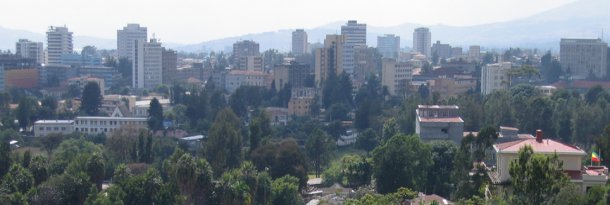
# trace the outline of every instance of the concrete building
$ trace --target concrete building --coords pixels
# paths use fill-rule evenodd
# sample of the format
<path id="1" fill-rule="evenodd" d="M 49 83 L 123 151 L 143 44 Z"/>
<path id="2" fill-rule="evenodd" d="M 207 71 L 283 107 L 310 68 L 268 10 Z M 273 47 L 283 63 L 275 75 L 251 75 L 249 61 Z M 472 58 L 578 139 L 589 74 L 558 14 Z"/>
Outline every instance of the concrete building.
<path id="1" fill-rule="evenodd" d="M 137 41 L 143 42 L 147 42 L 147 27 L 142 27 L 138 24 L 129 24 L 121 30 L 117 30 L 117 55 L 119 59 L 126 58 L 131 61 L 133 60 L 133 56 L 135 51 L 135 47 L 137 46 Z"/>
<path id="2" fill-rule="evenodd" d="M 68 54 L 73 53 L 73 41 L 72 37 L 73 33 L 69 31 L 67 27 L 54 27 L 52 25 L 46 33 L 47 35 L 47 60 L 46 64 L 61 64 L 61 55 L 68 53 Z"/>
<path id="3" fill-rule="evenodd" d="M 481 71 L 481 92 L 484 96 L 496 90 L 505 90 L 509 88 L 510 83 L 510 79 L 508 73 L 512 68 L 512 64 L 509 62 L 502 62 L 504 63 L 493 64 L 489 64 L 484 66 Z"/>
<path id="4" fill-rule="evenodd" d="M 366 24 L 361 24 L 354 20 L 349 20 L 346 25 L 341 26 L 341 33 L 344 37 L 345 42 L 344 47 L 343 54 L 342 52 L 343 58 L 343 69 L 347 74 L 354 75 L 355 61 L 354 57 L 355 49 L 361 47 L 366 47 Z"/>
<path id="5" fill-rule="evenodd" d="M 494 145 L 496 166 L 489 174 L 492 183 L 497 186 L 502 191 L 507 188 L 510 188 L 510 184 L 511 176 L 509 172 L 510 162 L 518 159 L 518 153 L 521 148 L 528 146 L 532 148 L 534 154 L 551 155 L 557 155 L 559 161 L 563 162 L 562 166 L 563 172 L 567 175 L 571 182 L 577 185 L 585 193 L 590 188 L 597 185 L 605 186 L 608 179 L 608 168 L 604 166 L 583 166 L 582 158 L 588 156 L 586 152 L 577 146 L 565 144 L 551 139 L 544 139 L 542 131 L 538 130 L 535 138 L 528 138 L 515 141 L 500 143 Z"/>
<path id="6" fill-rule="evenodd" d="M 253 86 L 266 87 L 270 86 L 270 75 L 260 71 L 244 70 L 231 70 L 226 74 L 224 87 L 227 92 L 232 93 L 240 87 L 243 86 Z"/>
<path id="7" fill-rule="evenodd" d="M 0 66 L 4 67 L 6 70 L 21 69 L 27 69 L 36 68 L 40 66 L 36 63 L 35 59 L 25 58 L 18 55 L 2 53 L 0 53 Z"/>
<path id="8" fill-rule="evenodd" d="M 400 51 L 400 37 L 393 34 L 386 34 L 383 36 L 378 36 L 377 39 L 377 49 L 384 59 L 385 58 L 390 58 L 397 59 Z"/>
<path id="9" fill-rule="evenodd" d="M 377 48 L 371 47 L 361 47 L 356 49 L 355 50 L 355 68 L 353 77 L 352 82 L 354 87 L 358 88 L 364 84 L 369 77 L 374 76 L 379 76 L 381 71 L 381 63 L 382 57 L 378 56 Z"/>
<path id="10" fill-rule="evenodd" d="M 113 67 L 99 66 L 81 66 L 77 68 L 77 77 L 80 76 L 86 76 L 103 79 L 104 81 L 104 86 L 100 87 L 106 89 L 104 90 L 109 90 L 117 81 L 120 75 L 117 70 L 116 71 Z"/>
<path id="11" fill-rule="evenodd" d="M 101 56 L 89 55 L 74 53 L 65 53 L 61 55 L 60 60 L 60 64 L 64 65 L 77 66 L 102 66 L 103 64 L 103 60 Z"/>
<path id="12" fill-rule="evenodd" d="M 309 53 L 308 38 L 307 33 L 303 30 L 305 29 L 296 29 L 296 30 L 292 32 L 292 52 L 295 56 L 302 55 L 308 53 Z"/>
<path id="13" fill-rule="evenodd" d="M 422 140 L 426 141 L 437 140 L 447 140 L 452 141 L 457 144 L 460 144 L 462 138 L 464 133 L 463 132 L 464 122 L 459 115 L 459 107 L 455 105 L 419 105 L 416 111 L 416 134 L 418 134 Z"/>
<path id="14" fill-rule="evenodd" d="M 431 56 L 431 33 L 428 28 L 425 27 L 415 28 L 413 35 L 413 50 L 418 52 L 426 56 L 426 58 L 430 58 Z"/>
<path id="15" fill-rule="evenodd" d="M 135 106 L 133 108 L 131 112 L 131 116 L 136 117 L 148 117 L 148 111 L 150 107 L 150 103 L 152 99 L 148 99 L 146 100 L 140 100 L 135 102 Z M 166 111 L 170 111 L 172 108 L 170 101 L 170 99 L 166 99 L 158 98 L 159 103 L 162 107 L 164 112 Z"/>
<path id="16" fill-rule="evenodd" d="M 243 40 L 245 41 L 239 41 L 233 44 L 233 61 L 234 61 L 233 65 L 235 68 L 245 70 L 247 65 L 247 57 L 250 56 L 260 56 L 259 45 L 259 44 L 253 41 L 247 40 Z"/>
<path id="17" fill-rule="evenodd" d="M 382 60 L 382 86 L 386 86 L 390 95 L 402 95 L 406 94 L 407 87 L 408 83 L 412 78 L 412 67 L 409 63 L 405 62 L 398 62 L 394 59 L 386 59 L 388 58 Z"/>
<path id="18" fill-rule="evenodd" d="M 19 39 L 17 43 L 16 42 L 16 47 L 15 54 L 22 57 L 23 58 L 35 59 L 36 64 L 40 64 L 39 65 L 44 63 L 44 50 L 43 43 L 41 42 L 33 42 L 26 39 Z"/>
<path id="19" fill-rule="evenodd" d="M 263 60 L 262 56 L 258 55 L 251 55 L 245 57 L 245 65 L 244 69 L 246 70 L 259 71 L 263 71 Z"/>
<path id="20" fill-rule="evenodd" d="M 451 57 L 454 58 L 459 58 L 463 57 L 463 51 L 462 47 L 452 47 L 451 50 Z"/>
<path id="21" fill-rule="evenodd" d="M 452 49 L 451 45 L 447 44 L 441 44 L 440 41 L 436 41 L 436 43 L 432 45 L 431 52 L 432 52 L 431 55 L 433 55 L 436 53 L 437 56 L 438 54 L 439 59 L 444 59 L 451 58 L 452 56 Z"/>
<path id="22" fill-rule="evenodd" d="M 586 79 L 591 77 L 598 78 L 604 78 L 607 76 L 608 64 L 607 58 L 608 48 L 608 44 L 600 39 L 561 39 L 560 46 L 560 61 L 563 69 L 566 74 L 568 69 L 573 79 Z"/>
<path id="23" fill-rule="evenodd" d="M 481 60 L 481 50 L 480 46 L 477 45 L 473 45 L 469 47 L 468 56 L 468 57 L 471 62 L 480 62 Z"/>
<path id="24" fill-rule="evenodd" d="M 288 111 L 289 115 L 300 116 L 304 116 L 310 114 L 310 106 L 317 102 L 315 101 L 318 94 L 318 90 L 314 88 L 293 88 L 292 91 L 291 98 L 288 104 Z"/>
<path id="25" fill-rule="evenodd" d="M 148 42 L 142 41 L 138 41 L 134 51 L 135 52 L 134 59 L 132 62 L 133 73 L 132 82 L 132 86 L 135 88 L 142 89 L 144 88 L 150 90 L 154 89 L 158 85 L 162 84 L 162 60 L 163 54 L 162 47 L 160 42 L 153 38 Z"/>
<path id="26" fill-rule="evenodd" d="M 321 86 L 321 83 L 327 79 L 331 72 L 335 73 L 335 75 L 339 75 L 344 71 L 343 56 L 342 54 L 345 46 L 345 39 L 343 35 L 326 35 L 323 48 L 316 49 L 315 66 L 315 82 L 317 86 Z"/>
<path id="27" fill-rule="evenodd" d="M 271 126 L 283 126 L 287 125 L 287 124 L 290 119 L 289 113 L 287 108 L 279 107 L 267 107 L 266 109 L 265 107 L 265 112 L 268 116 L 269 117 Z"/>
<path id="28" fill-rule="evenodd" d="M 124 126 L 130 126 L 143 129 L 147 128 L 147 118 L 143 117 L 111 117 L 89 116 L 79 116 L 74 119 L 74 131 L 86 134 L 95 134 L 110 133 Z"/>
<path id="29" fill-rule="evenodd" d="M 174 82 L 176 73 L 177 73 L 178 61 L 177 52 L 171 49 L 167 49 L 163 48 L 162 51 L 162 80 L 163 84 L 170 85 Z"/>
<path id="30" fill-rule="evenodd" d="M 430 91 L 439 93 L 442 98 L 446 98 L 455 97 L 462 95 L 469 91 L 475 91 L 477 83 L 477 78 L 473 77 L 469 75 L 456 75 L 450 78 L 444 76 L 427 81 Z"/>
<path id="31" fill-rule="evenodd" d="M 35 138 L 36 137 L 44 137 L 50 134 L 69 134 L 73 132 L 74 132 L 74 120 L 39 120 L 35 122 L 34 123 L 34 127 L 33 129 Z"/>
<path id="32" fill-rule="evenodd" d="M 5 70 L 3 66 L 0 66 L 0 92 L 5 92 L 6 90 L 5 85 L 6 87 L 5 82 Z"/>
<path id="33" fill-rule="evenodd" d="M 106 87 L 105 86 L 104 79 L 87 76 L 80 76 L 82 77 L 77 77 L 69 79 L 68 78 L 67 84 L 68 86 L 72 86 L 73 85 L 78 87 L 81 91 L 85 89 L 83 88 L 90 82 L 92 82 L 97 83 L 100 88 L 101 95 L 104 96 L 105 94 Z"/>
<path id="34" fill-rule="evenodd" d="M 79 73 L 77 68 L 66 65 L 56 64 L 54 65 L 46 65 L 38 70 L 39 76 L 39 80 L 37 83 L 41 85 L 47 87 L 54 87 L 59 86 L 60 83 L 64 82 L 73 77 L 77 77 Z"/>
<path id="35" fill-rule="evenodd" d="M 275 66 L 273 74 L 274 74 L 275 89 L 279 91 L 281 89 L 289 82 L 292 88 L 305 87 L 308 79 L 312 77 L 313 73 L 309 65 L 299 64 L 293 61 L 294 62 L 277 65 Z"/>

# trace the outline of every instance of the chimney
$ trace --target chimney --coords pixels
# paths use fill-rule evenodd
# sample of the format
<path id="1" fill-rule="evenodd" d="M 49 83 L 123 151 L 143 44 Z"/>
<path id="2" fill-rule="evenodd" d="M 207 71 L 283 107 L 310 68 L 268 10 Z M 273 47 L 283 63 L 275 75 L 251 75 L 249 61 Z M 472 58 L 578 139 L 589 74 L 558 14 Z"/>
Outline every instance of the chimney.
<path id="1" fill-rule="evenodd" d="M 536 129 L 536 141 L 539 143 L 541 143 L 543 139 L 543 134 L 542 130 L 538 129 L 537 131 Z"/>

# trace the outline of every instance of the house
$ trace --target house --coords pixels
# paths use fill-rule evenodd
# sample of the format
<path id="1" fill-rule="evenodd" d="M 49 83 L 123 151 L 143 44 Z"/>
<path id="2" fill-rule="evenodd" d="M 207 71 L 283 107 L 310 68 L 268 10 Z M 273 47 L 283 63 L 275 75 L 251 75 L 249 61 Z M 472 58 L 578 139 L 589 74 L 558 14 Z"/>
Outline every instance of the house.
<path id="1" fill-rule="evenodd" d="M 289 120 L 290 120 L 288 108 L 276 107 L 266 107 L 265 112 L 268 116 L 270 118 L 270 122 L 271 126 L 273 126 L 286 125 Z"/>
<path id="2" fill-rule="evenodd" d="M 459 115 L 459 107 L 455 105 L 419 105 L 416 111 L 416 134 L 418 134 L 422 140 L 426 141 L 437 140 L 449 140 L 459 144 L 464 135 L 463 132 L 464 122 Z"/>
<path id="3" fill-rule="evenodd" d="M 453 205 L 454 203 L 442 197 L 435 194 L 427 195 L 423 193 L 420 192 L 416 198 L 409 200 L 407 204 L 412 205 L 427 205 L 434 204 L 436 201 L 436 204 L 441 205 Z"/>
<path id="4" fill-rule="evenodd" d="M 608 169 L 604 166 L 582 166 L 582 161 L 583 157 L 588 156 L 586 152 L 577 146 L 565 144 L 551 139 L 543 139 L 543 132 L 537 129 L 535 138 L 528 138 L 507 142 L 495 144 L 493 147 L 495 151 L 496 164 L 495 168 L 490 169 L 489 176 L 493 184 L 498 185 L 501 189 L 509 186 L 511 178 L 509 172 L 509 168 L 511 161 L 516 160 L 520 149 L 526 146 L 530 146 L 535 154 L 539 154 L 550 155 L 557 154 L 558 158 L 563 162 L 563 170 L 570 179 L 571 182 L 581 187 L 583 192 L 596 185 L 605 185 L 608 180 Z"/>
<path id="5" fill-rule="evenodd" d="M 48 135 L 52 133 L 65 134 L 69 134 L 73 132 L 74 130 L 74 120 L 39 120 L 34 123 L 34 136 L 37 137 L 43 137 Z"/>

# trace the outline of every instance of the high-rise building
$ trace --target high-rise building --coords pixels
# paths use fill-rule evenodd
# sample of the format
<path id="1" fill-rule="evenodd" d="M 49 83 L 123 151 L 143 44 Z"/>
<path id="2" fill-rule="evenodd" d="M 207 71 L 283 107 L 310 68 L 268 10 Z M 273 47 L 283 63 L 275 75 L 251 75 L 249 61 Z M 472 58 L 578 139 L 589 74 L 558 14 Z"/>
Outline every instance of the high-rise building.
<path id="1" fill-rule="evenodd" d="M 344 70 L 343 57 L 343 52 L 345 41 L 344 35 L 326 35 L 324 42 L 324 47 L 316 49 L 315 66 L 315 81 L 316 85 L 320 86 L 322 82 L 327 79 L 331 72 L 337 75 L 341 74 Z"/>
<path id="2" fill-rule="evenodd" d="M 26 39 L 19 39 L 19 40 L 16 44 L 16 51 L 15 53 L 23 58 L 35 59 L 36 64 L 43 64 L 44 62 L 44 50 L 43 43 L 41 42 L 33 42 Z"/>
<path id="3" fill-rule="evenodd" d="M 457 58 L 462 57 L 463 53 L 463 51 L 462 47 L 452 47 L 451 52 L 451 57 L 453 58 Z"/>
<path id="4" fill-rule="evenodd" d="M 477 62 L 481 61 L 481 50 L 480 46 L 476 45 L 469 46 L 468 57 L 471 62 Z"/>
<path id="5" fill-rule="evenodd" d="M 55 27 L 51 26 L 47 32 L 47 64 L 61 64 L 61 55 L 66 54 L 73 53 L 73 41 L 72 37 L 73 33 L 69 31 L 67 27 Z"/>
<path id="6" fill-rule="evenodd" d="M 162 47 L 160 42 L 153 38 L 149 42 L 143 41 L 138 40 L 134 49 L 134 58 L 132 62 L 133 73 L 132 82 L 132 87 L 137 88 L 154 89 L 157 85 L 162 84 L 162 64 L 163 54 Z"/>
<path id="7" fill-rule="evenodd" d="M 432 57 L 431 56 L 431 33 L 428 28 L 425 27 L 415 28 L 413 35 L 413 50 L 418 52 L 424 55 L 428 58 Z"/>
<path id="8" fill-rule="evenodd" d="M 568 68 L 573 79 L 585 79 L 590 77 L 601 78 L 605 78 L 607 74 L 607 60 L 608 44 L 600 39 L 561 39 L 560 46 L 560 61 L 564 72 L 567 72 Z"/>
<path id="9" fill-rule="evenodd" d="M 247 60 L 248 56 L 260 56 L 259 45 L 259 44 L 253 41 L 247 40 L 243 40 L 245 41 L 240 41 L 233 44 L 233 56 L 234 64 L 233 62 L 234 67 L 238 68 L 239 69 L 246 70 L 247 68 Z"/>
<path id="10" fill-rule="evenodd" d="M 135 52 L 136 41 L 140 41 L 145 42 L 147 41 L 147 27 L 142 27 L 138 24 L 129 24 L 121 30 L 117 30 L 117 50 L 118 58 L 126 58 L 133 61 L 134 50 Z"/>
<path id="11" fill-rule="evenodd" d="M 307 83 L 307 79 L 311 77 L 312 71 L 309 65 L 304 64 L 300 64 L 296 62 L 292 61 L 292 62 L 274 66 L 274 82 L 276 90 L 280 90 L 285 87 L 289 83 L 292 88 L 296 88 L 305 87 Z"/>
<path id="12" fill-rule="evenodd" d="M 452 57 L 451 51 L 452 53 L 452 47 L 448 44 L 441 44 L 440 41 L 436 41 L 435 45 L 434 43 L 431 50 L 433 56 L 436 52 L 436 55 L 438 55 L 439 59 L 444 59 Z"/>
<path id="13" fill-rule="evenodd" d="M 355 63 L 354 54 L 356 49 L 362 47 L 366 47 L 366 24 L 360 24 L 354 20 L 349 20 L 346 25 L 341 26 L 341 33 L 344 37 L 345 42 L 343 52 L 343 69 L 347 74 L 352 75 L 354 74 Z"/>
<path id="14" fill-rule="evenodd" d="M 292 53 L 297 56 L 302 54 L 309 53 L 308 50 L 308 38 L 307 33 L 303 30 L 305 29 L 298 29 L 292 32 Z"/>
<path id="15" fill-rule="evenodd" d="M 163 48 L 162 51 L 162 80 L 163 84 L 169 85 L 172 84 L 175 79 L 175 75 L 177 72 L 177 62 L 178 58 L 177 56 L 177 52 L 173 50 Z"/>
<path id="16" fill-rule="evenodd" d="M 5 72 L 4 67 L 0 66 L 0 92 L 4 92 L 5 90 Z"/>
<path id="17" fill-rule="evenodd" d="M 382 56 L 384 58 L 391 58 L 395 59 L 399 57 L 398 56 L 400 49 L 400 37 L 392 34 L 387 34 L 383 36 L 378 36 L 377 41 L 377 48 L 379 52 Z"/>
<path id="18" fill-rule="evenodd" d="M 382 86 L 387 87 L 388 91 L 390 95 L 402 95 L 406 94 L 408 83 L 412 78 L 412 67 L 409 63 L 405 62 L 398 62 L 394 59 L 387 58 L 382 60 Z"/>
<path id="19" fill-rule="evenodd" d="M 493 64 L 489 64 L 483 67 L 481 71 L 481 92 L 484 96 L 496 90 L 505 90 L 509 88 L 510 80 L 508 73 L 512 68 L 512 64 L 509 62 L 502 62 L 504 63 Z"/>

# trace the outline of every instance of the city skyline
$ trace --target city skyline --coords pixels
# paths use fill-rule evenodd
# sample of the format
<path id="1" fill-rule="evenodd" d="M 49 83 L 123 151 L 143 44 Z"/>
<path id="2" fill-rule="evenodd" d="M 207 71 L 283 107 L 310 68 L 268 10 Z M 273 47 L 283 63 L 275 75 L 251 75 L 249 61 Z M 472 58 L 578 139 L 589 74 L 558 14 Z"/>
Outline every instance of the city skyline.
<path id="1" fill-rule="evenodd" d="M 141 1 L 118 2 L 114 0 L 108 1 L 74 2 L 65 0 L 51 1 L 26 0 L 6 2 L 6 7 L 11 9 L 0 13 L 0 27 L 43 33 L 50 26 L 68 26 L 70 30 L 80 35 L 112 39 L 116 38 L 116 30 L 130 23 L 138 23 L 149 28 L 149 34 L 156 33 L 158 37 L 166 42 L 183 43 L 194 43 L 247 34 L 280 30 L 280 29 L 313 28 L 335 22 L 355 19 L 366 24 L 383 27 L 399 25 L 407 22 L 428 25 L 470 26 L 508 21 L 527 17 L 571 3 L 577 0 L 544 0 L 525 3 L 525 0 L 512 1 L 504 0 L 490 2 L 479 0 L 452 1 L 438 0 L 424 2 L 404 1 L 399 3 L 390 1 L 376 1 L 377 5 L 390 5 L 382 10 L 370 10 L 369 2 L 360 1 L 350 2 L 346 9 L 331 9 L 345 5 L 340 2 L 320 2 L 316 1 L 300 2 L 270 0 L 264 3 L 236 0 L 232 3 L 184 1 L 178 2 L 162 2 L 154 4 L 145 4 Z M 102 22 L 90 11 L 100 8 L 113 8 L 113 15 L 105 16 Z M 29 18 L 14 21 L 15 16 L 25 13 L 26 11 L 45 18 Z M 160 15 L 167 16 L 160 21 L 156 18 Z M 267 12 L 275 8 L 283 8 L 273 12 Z M 278 5 L 272 8 L 263 5 Z M 445 15 L 430 15 L 435 13 L 442 13 Z M 52 11 L 44 8 L 53 7 Z M 222 24 L 217 20 L 222 18 Z"/>

